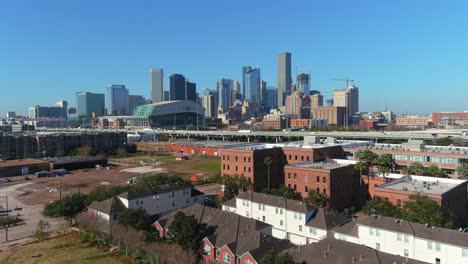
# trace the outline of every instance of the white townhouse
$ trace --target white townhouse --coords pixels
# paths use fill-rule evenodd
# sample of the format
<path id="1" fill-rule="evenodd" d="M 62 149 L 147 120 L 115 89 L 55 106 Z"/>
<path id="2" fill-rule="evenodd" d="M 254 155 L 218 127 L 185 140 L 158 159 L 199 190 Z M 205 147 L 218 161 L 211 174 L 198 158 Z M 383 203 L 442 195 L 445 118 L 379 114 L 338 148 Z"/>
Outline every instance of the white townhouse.
<path id="1" fill-rule="evenodd" d="M 468 233 L 464 233 L 460 231 L 414 223 L 394 218 L 374 215 L 359 217 L 348 223 L 333 230 L 334 236 L 337 239 L 367 246 L 386 253 L 397 255 L 429 263 L 440 264 L 468 264 Z"/>
<path id="2" fill-rule="evenodd" d="M 88 208 L 88 213 L 111 223 L 117 219 L 118 215 L 126 209 L 131 208 L 135 209 L 142 208 L 150 215 L 156 215 L 182 208 L 188 207 L 196 203 L 202 204 L 204 199 L 204 194 L 186 184 L 175 183 L 173 184 L 169 184 L 161 185 L 156 188 L 137 190 L 130 190 L 110 199 L 100 202 L 94 201 Z"/>
<path id="3" fill-rule="evenodd" d="M 339 213 L 323 208 L 318 208 L 304 202 L 288 199 L 282 197 L 254 192 L 248 191 L 240 194 L 222 205 L 222 209 L 248 218 L 252 218 L 271 225 L 271 235 L 276 238 L 289 240 L 292 244 L 303 245 L 313 243 L 326 238 L 332 228 L 344 224 L 350 220 L 347 217 Z"/>

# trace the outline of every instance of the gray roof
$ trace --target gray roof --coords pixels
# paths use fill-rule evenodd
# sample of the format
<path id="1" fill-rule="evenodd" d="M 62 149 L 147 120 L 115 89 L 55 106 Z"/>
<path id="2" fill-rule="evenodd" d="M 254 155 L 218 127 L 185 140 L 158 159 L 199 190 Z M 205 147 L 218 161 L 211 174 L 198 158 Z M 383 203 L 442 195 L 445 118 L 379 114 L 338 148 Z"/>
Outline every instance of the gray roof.
<path id="1" fill-rule="evenodd" d="M 223 203 L 223 205 L 225 205 L 229 207 L 236 208 L 236 197 L 233 198 Z"/>
<path id="2" fill-rule="evenodd" d="M 240 193 L 236 198 L 248 200 L 255 203 L 258 203 L 280 208 L 283 208 L 292 211 L 306 213 L 311 211 L 316 210 L 316 207 L 307 203 L 300 201 L 290 199 L 286 199 L 282 197 L 250 191 L 245 191 L 247 192 Z"/>
<path id="3" fill-rule="evenodd" d="M 327 208 L 318 208 L 312 217 L 307 221 L 306 226 L 314 227 L 319 229 L 328 230 L 333 228 L 337 226 L 341 226 L 350 221 L 350 218 L 339 212 L 331 210 Z"/>
<path id="4" fill-rule="evenodd" d="M 328 263 L 341 264 L 357 263 L 370 264 L 421 264 L 426 262 L 410 259 L 399 256 L 381 252 L 363 245 L 356 244 L 344 241 L 334 239 L 330 237 L 318 242 L 290 250 L 289 253 L 292 254 L 296 263 L 330 264 Z"/>
<path id="5" fill-rule="evenodd" d="M 174 183 L 172 184 L 167 184 L 161 185 L 156 188 L 152 188 L 137 190 L 130 190 L 119 195 L 118 196 L 125 199 L 129 200 L 156 195 L 166 193 L 177 191 L 185 189 L 191 189 L 191 186 L 187 184 L 183 183 Z"/>
<path id="6" fill-rule="evenodd" d="M 127 209 L 123 203 L 117 197 L 113 197 L 108 199 L 101 202 L 95 201 L 92 202 L 87 208 L 92 209 L 108 215 L 121 213 L 122 212 Z"/>
<path id="7" fill-rule="evenodd" d="M 468 233 L 466 233 L 455 230 L 444 228 L 427 226 L 423 224 L 415 223 L 390 217 L 380 216 L 364 216 L 360 217 L 346 225 L 335 229 L 336 232 L 348 234 L 355 232 L 353 225 L 361 225 L 368 226 L 411 235 L 420 238 L 439 242 L 464 247 L 468 247 Z"/>

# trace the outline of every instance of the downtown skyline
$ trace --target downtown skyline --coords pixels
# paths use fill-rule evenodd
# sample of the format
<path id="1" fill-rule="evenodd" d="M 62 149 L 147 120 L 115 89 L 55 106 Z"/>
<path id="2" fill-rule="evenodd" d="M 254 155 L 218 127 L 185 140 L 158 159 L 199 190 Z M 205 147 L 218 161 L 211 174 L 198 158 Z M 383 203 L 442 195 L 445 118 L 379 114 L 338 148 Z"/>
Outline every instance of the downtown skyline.
<path id="1" fill-rule="evenodd" d="M 268 86 L 277 86 L 277 53 L 286 51 L 292 54 L 291 65 L 292 81 L 296 81 L 297 66 L 311 68 L 311 90 L 320 90 L 326 99 L 333 97 L 333 89 L 345 89 L 345 84 L 330 79 L 349 77 L 360 87 L 361 111 L 383 111 L 385 107 L 398 113 L 426 113 L 436 111 L 467 111 L 468 89 L 462 77 L 468 70 L 468 56 L 463 47 L 468 46 L 468 37 L 463 27 L 468 21 L 463 15 L 468 5 L 460 1 L 438 7 L 435 2 L 424 1 L 424 6 L 400 2 L 379 4 L 361 0 L 353 5 L 340 1 L 341 9 L 334 9 L 332 4 L 300 2 L 291 7 L 295 13 L 286 15 L 287 19 L 281 21 L 269 20 L 267 24 L 253 15 L 262 9 L 273 18 L 284 11 L 281 6 L 260 1 L 247 10 L 239 4 L 207 1 L 196 7 L 186 1 L 181 8 L 177 4 L 145 2 L 138 6 L 132 6 L 117 2 L 108 9 L 115 17 L 132 18 L 131 22 L 124 19 L 106 20 L 109 15 L 99 16 L 106 3 L 93 4 L 86 2 L 78 6 L 50 1 L 40 6 L 36 3 L 16 2 L 0 3 L 0 41 L 0 55 L 5 59 L 0 65 L 0 89 L 2 93 L 0 112 L 15 111 L 24 115 L 30 105 L 50 105 L 59 100 L 68 100 L 71 106 L 76 106 L 75 91 L 104 93 L 107 85 L 113 83 L 125 84 L 131 93 L 149 97 L 150 80 L 148 74 L 149 68 L 162 68 L 164 72 L 164 88 L 168 91 L 170 74 L 181 73 L 197 85 L 197 90 L 201 95 L 204 88 L 215 89 L 217 81 L 223 78 L 242 81 L 242 66 L 259 67 Z M 235 14 L 217 14 L 226 8 L 249 18 L 249 23 L 231 21 Z M 180 32 L 184 37 L 168 38 L 172 29 Z M 176 21 L 170 19 L 176 12 L 179 7 L 183 17 Z M 164 23 L 157 37 L 151 34 L 159 23 Z M 412 19 L 410 15 L 425 11 L 426 16 Z M 249 28 L 259 28 L 254 32 L 244 32 Z M 448 93 L 442 102 L 440 92 Z M 223 30 L 231 37 L 216 33 Z M 97 26 L 93 26 L 81 18 L 92 21 Z M 182 43 L 188 36 L 191 42 Z M 217 37 L 223 41 L 212 43 Z M 340 17 L 346 17 L 346 22 L 341 22 Z M 431 21 L 443 17 L 444 21 Z M 195 7 L 197 12 L 188 12 Z"/>

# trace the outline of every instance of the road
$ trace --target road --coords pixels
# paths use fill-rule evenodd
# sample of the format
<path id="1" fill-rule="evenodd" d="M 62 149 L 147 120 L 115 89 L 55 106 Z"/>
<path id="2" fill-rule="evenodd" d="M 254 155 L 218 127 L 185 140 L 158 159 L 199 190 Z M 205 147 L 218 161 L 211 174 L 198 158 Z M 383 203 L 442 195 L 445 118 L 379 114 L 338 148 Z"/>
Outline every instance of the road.
<path id="1" fill-rule="evenodd" d="M 36 227 L 40 220 L 47 221 L 51 225 L 50 230 L 55 230 L 60 224 L 60 220 L 44 217 L 41 213 L 43 209 L 43 205 L 33 205 L 29 206 L 22 203 L 18 200 L 16 198 L 24 192 L 21 192 L 16 189 L 31 184 L 33 182 L 28 182 L 4 187 L 0 187 L 0 196 L 8 196 L 8 206 L 11 211 L 15 208 L 23 208 L 20 212 L 20 218 L 24 220 L 24 221 L 21 225 L 9 228 L 8 231 L 8 240 L 11 241 L 28 237 L 32 236 L 34 234 Z M 3 228 L 0 232 L 0 247 L 6 242 L 5 237 L 6 238 L 5 230 Z M 0 198 L 1 207 L 6 208 L 6 203 L 5 198 Z M 14 211 L 10 212 L 10 216 L 14 216 L 18 213 Z"/>

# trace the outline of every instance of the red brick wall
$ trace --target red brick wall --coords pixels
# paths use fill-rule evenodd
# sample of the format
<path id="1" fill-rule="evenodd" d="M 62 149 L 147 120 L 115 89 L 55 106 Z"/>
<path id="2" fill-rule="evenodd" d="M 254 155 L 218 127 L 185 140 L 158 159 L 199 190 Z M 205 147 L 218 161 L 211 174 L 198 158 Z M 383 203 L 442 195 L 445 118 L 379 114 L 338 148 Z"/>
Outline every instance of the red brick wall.
<path id="1" fill-rule="evenodd" d="M 202 251 L 207 244 L 210 248 L 210 254 L 208 254 L 202 253 L 201 255 L 203 260 L 208 262 L 210 263 L 214 263 L 216 259 L 216 249 L 209 240 L 205 238 L 206 239 L 202 240 L 201 247 Z"/>
<path id="2" fill-rule="evenodd" d="M 162 238 L 165 236 L 165 232 L 163 227 L 158 223 L 160 222 L 156 222 L 154 225 L 154 226 L 159 232 L 159 237 Z"/>
<path id="3" fill-rule="evenodd" d="M 215 152 L 217 152 L 219 157 L 219 153 L 221 148 L 213 147 L 193 146 L 189 146 L 174 144 L 170 144 L 169 143 L 168 148 L 171 152 L 175 152 L 180 153 L 181 151 L 186 154 L 192 154 L 192 150 L 194 155 L 200 155 L 215 156 Z M 202 154 L 204 150 L 205 154 Z"/>
<path id="4" fill-rule="evenodd" d="M 236 263 L 236 258 L 229 248 L 226 245 L 219 250 L 219 253 L 216 259 L 217 261 L 218 259 L 219 263 L 228 263 L 224 261 L 223 258 L 224 253 L 226 253 L 230 255 L 231 257 L 231 262 L 229 262 L 229 263 L 234 264 Z"/>
<path id="5" fill-rule="evenodd" d="M 257 261 L 249 254 L 244 254 L 240 259 L 240 264 L 245 264 L 247 260 L 248 261 L 249 261 L 254 264 L 257 264 Z"/>

